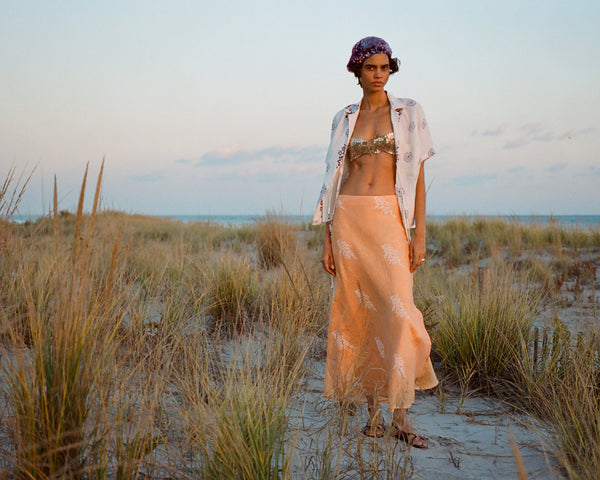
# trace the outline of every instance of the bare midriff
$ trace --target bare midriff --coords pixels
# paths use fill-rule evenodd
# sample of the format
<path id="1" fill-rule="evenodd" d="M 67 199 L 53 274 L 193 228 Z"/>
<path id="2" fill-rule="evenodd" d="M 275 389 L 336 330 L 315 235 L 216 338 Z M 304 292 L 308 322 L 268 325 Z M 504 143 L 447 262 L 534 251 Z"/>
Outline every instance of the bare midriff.
<path id="1" fill-rule="evenodd" d="M 348 195 L 379 196 L 395 194 L 395 155 L 384 152 L 374 154 L 366 154 L 359 157 L 352 161 L 347 162 L 348 176 L 340 191 L 341 194 Z"/>

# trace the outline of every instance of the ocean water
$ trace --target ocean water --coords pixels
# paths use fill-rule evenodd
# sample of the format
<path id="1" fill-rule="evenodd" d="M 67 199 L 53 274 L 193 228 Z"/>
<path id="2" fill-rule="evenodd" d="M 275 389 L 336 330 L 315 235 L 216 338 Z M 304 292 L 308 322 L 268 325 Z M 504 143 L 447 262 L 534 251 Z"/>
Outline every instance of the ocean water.
<path id="1" fill-rule="evenodd" d="M 430 221 L 443 221 L 454 218 L 467 218 L 472 220 L 481 219 L 502 219 L 511 222 L 517 222 L 525 224 L 536 224 L 545 225 L 554 223 L 561 226 L 579 228 L 600 228 L 600 215 L 552 215 L 433 215 L 426 217 Z M 181 221 L 185 223 L 198 221 L 207 222 L 228 226 L 239 226 L 266 219 L 267 215 L 178 215 L 161 215 L 156 217 Z M 291 223 L 311 223 L 312 216 L 308 215 L 285 215 L 280 218 Z M 27 221 L 36 221 L 41 215 L 13 215 L 10 220 L 16 223 L 23 223 Z"/>

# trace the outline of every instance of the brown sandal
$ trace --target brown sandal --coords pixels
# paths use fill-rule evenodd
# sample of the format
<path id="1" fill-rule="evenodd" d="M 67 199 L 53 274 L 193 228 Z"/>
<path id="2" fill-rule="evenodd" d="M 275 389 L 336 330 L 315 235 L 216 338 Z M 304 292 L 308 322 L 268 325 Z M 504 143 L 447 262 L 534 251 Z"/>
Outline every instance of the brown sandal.
<path id="1" fill-rule="evenodd" d="M 422 437 L 417 434 L 413 432 L 407 432 L 402 430 L 397 426 L 393 424 L 393 430 L 391 434 L 394 437 L 404 442 L 408 445 L 415 448 L 424 449 L 428 449 L 428 443 L 426 438 Z"/>
<path id="2" fill-rule="evenodd" d="M 369 437 L 378 438 L 385 436 L 385 424 L 382 422 L 378 423 L 374 429 L 370 422 L 369 422 L 362 428 L 362 434 Z"/>

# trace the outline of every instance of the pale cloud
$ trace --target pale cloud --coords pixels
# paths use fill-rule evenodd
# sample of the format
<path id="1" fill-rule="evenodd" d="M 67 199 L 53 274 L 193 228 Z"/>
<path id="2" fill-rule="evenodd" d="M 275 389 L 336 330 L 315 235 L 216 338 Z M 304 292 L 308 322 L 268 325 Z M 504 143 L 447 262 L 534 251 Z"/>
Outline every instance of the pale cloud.
<path id="1" fill-rule="evenodd" d="M 600 165 L 588 165 L 587 168 L 584 168 L 578 171 L 574 174 L 575 177 L 580 178 L 586 179 L 588 180 L 594 177 L 600 177 Z"/>
<path id="2" fill-rule="evenodd" d="M 535 141 L 551 141 L 555 139 L 555 135 L 551 132 L 547 131 L 533 137 L 534 142 Z"/>
<path id="3" fill-rule="evenodd" d="M 554 164 L 544 168 L 544 171 L 547 172 L 552 173 L 561 171 L 565 168 L 567 164 L 565 163 L 558 163 Z"/>
<path id="4" fill-rule="evenodd" d="M 508 173 L 512 174 L 516 174 L 520 173 L 524 171 L 524 166 L 515 166 L 517 167 L 512 167 L 507 170 Z"/>
<path id="5" fill-rule="evenodd" d="M 521 137 L 514 140 L 508 141 L 504 144 L 503 149 L 510 149 L 519 148 L 528 144 L 532 142 L 534 140 L 523 137 Z"/>
<path id="6" fill-rule="evenodd" d="M 483 183 L 497 179 L 497 174 L 476 174 L 474 175 L 468 175 L 456 177 L 454 179 L 454 183 L 458 185 L 465 186 L 475 185 Z"/>
<path id="7" fill-rule="evenodd" d="M 589 128 L 570 130 L 564 133 L 557 138 L 560 140 L 569 140 L 577 136 L 585 135 L 589 134 L 596 133 L 600 130 L 599 129 L 595 127 L 587 127 Z"/>
<path id="8" fill-rule="evenodd" d="M 194 166 L 212 178 L 221 180 L 246 179 L 252 179 L 259 182 L 273 182 L 301 177 L 306 178 L 320 177 L 324 172 L 324 160 L 327 148 L 318 146 L 270 146 L 265 148 L 255 150 L 236 148 L 227 148 L 205 154 L 198 160 L 194 162 Z"/>
<path id="9" fill-rule="evenodd" d="M 486 130 L 480 134 L 482 135 L 480 136 L 498 136 L 504 134 L 507 130 L 509 126 L 508 124 L 503 124 L 494 129 L 488 130 Z M 475 131 L 474 134 L 476 133 Z"/>
<path id="10" fill-rule="evenodd" d="M 524 125 L 520 127 L 520 130 L 526 135 L 534 135 L 538 134 L 544 130 L 544 126 L 540 123 L 530 123 Z"/>
<path id="11" fill-rule="evenodd" d="M 160 172 L 152 172 L 150 173 L 130 175 L 129 179 L 136 182 L 151 182 L 160 181 L 165 179 L 164 173 Z"/>
<path id="12" fill-rule="evenodd" d="M 521 126 L 518 130 L 521 132 L 521 135 L 515 139 L 507 141 L 502 148 L 505 149 L 513 149 L 522 147 L 530 144 L 534 142 L 545 142 L 555 140 L 556 138 L 555 134 L 549 130 L 541 123 L 530 123 Z"/>
<path id="13" fill-rule="evenodd" d="M 591 127 L 569 130 L 560 135 L 556 135 L 553 131 L 547 130 L 541 123 L 532 123 L 521 126 L 519 130 L 524 134 L 513 140 L 509 140 L 504 144 L 503 149 L 510 149 L 519 148 L 534 142 L 548 142 L 556 140 L 570 140 L 575 137 L 595 133 L 599 131 L 599 129 L 595 127 Z"/>
<path id="14" fill-rule="evenodd" d="M 312 146 L 272 146 L 261 149 L 254 150 L 237 148 L 237 146 L 223 148 L 217 151 L 209 152 L 203 155 L 195 163 L 195 167 L 251 164 L 255 162 L 280 163 L 286 163 L 292 161 L 313 161 L 318 160 L 322 164 L 324 161 L 326 150 L 324 147 Z"/>

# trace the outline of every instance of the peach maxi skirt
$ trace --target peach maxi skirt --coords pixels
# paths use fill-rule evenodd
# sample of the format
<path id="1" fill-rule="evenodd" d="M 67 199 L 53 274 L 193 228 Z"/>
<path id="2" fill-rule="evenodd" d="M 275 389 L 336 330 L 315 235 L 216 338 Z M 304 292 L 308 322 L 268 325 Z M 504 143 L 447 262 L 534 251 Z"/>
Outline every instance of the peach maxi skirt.
<path id="1" fill-rule="evenodd" d="M 324 396 L 341 400 L 365 401 L 368 394 L 380 401 L 388 401 L 388 410 L 410 407 L 414 401 L 414 390 L 433 388 L 438 382 L 430 358 L 431 341 L 424 325 L 422 313 L 415 306 L 412 293 L 413 279 L 409 269 L 408 243 L 399 210 L 396 196 L 367 196 L 339 195 L 331 230 L 333 252 L 336 270 L 334 295 L 330 311 Z"/>

